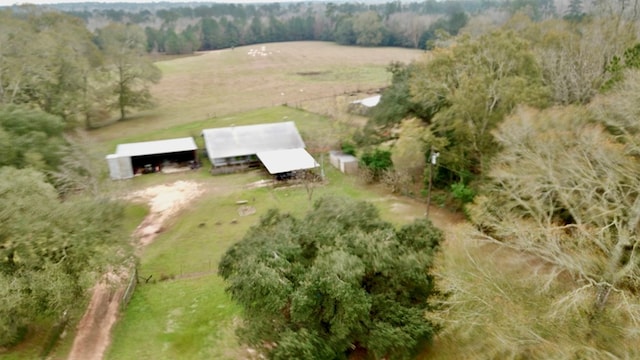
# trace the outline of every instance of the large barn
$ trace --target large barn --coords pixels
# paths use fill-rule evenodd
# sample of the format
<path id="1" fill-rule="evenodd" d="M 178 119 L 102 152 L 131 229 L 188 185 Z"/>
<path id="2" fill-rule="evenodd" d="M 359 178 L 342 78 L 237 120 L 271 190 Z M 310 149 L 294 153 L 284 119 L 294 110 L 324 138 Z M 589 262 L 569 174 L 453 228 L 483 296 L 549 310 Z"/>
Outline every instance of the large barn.
<path id="1" fill-rule="evenodd" d="M 106 156 L 109 167 L 110 173 L 112 179 L 123 179 L 132 178 L 137 173 L 159 170 L 163 165 L 168 163 L 175 164 L 185 164 L 197 161 L 197 147 L 192 137 L 170 139 L 154 141 L 120 144 L 118 145 L 115 153 Z"/>
<path id="2" fill-rule="evenodd" d="M 285 174 L 301 170 L 311 169 L 320 166 L 305 149 L 305 145 L 293 121 L 276 123 L 207 129 L 202 132 L 208 156 L 211 162 L 213 173 L 220 173 L 231 172 L 246 168 L 263 165 L 271 175 Z"/>

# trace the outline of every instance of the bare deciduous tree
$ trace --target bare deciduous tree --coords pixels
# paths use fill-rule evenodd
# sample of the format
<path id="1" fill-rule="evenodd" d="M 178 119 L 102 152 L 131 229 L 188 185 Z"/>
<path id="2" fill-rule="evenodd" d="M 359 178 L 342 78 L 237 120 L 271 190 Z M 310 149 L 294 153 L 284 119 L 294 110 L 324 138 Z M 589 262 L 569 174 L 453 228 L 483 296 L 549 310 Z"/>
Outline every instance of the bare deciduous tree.
<path id="1" fill-rule="evenodd" d="M 502 125 L 496 133 L 496 138 L 504 150 L 497 156 L 490 174 L 491 180 L 483 195 L 476 200 L 470 211 L 474 223 L 491 239 L 523 252 L 531 253 L 559 267 L 585 283 L 580 292 L 593 288 L 593 307 L 591 312 L 594 317 L 604 309 L 611 292 L 633 293 L 637 289 L 640 268 L 640 163 L 628 153 L 625 145 L 619 142 L 600 125 L 587 122 L 590 113 L 581 108 L 570 107 L 539 112 L 529 109 L 520 109 Z M 627 307 L 633 319 L 640 320 L 640 313 Z"/>
<path id="2" fill-rule="evenodd" d="M 605 70 L 614 56 L 619 56 L 634 43 L 636 38 L 634 32 L 627 29 L 620 29 L 615 24 L 615 20 L 610 18 L 597 18 L 575 24 L 566 21 L 556 19 L 538 23 L 510 20 L 509 28 L 520 29 L 522 34 L 534 44 L 533 51 L 542 70 L 545 84 L 551 91 L 554 102 L 558 104 L 582 104 L 587 103 L 594 97 L 609 78 L 611 74 Z"/>

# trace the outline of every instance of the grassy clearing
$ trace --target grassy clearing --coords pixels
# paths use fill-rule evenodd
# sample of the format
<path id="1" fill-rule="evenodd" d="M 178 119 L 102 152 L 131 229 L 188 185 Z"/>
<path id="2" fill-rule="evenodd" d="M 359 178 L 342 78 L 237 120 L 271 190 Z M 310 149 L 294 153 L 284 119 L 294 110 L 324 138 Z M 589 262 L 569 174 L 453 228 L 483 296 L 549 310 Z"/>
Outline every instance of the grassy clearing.
<path id="1" fill-rule="evenodd" d="M 224 283 L 216 276 L 210 275 L 195 278 L 141 285 L 138 288 L 117 328 L 107 359 L 221 359 L 225 357 L 225 352 L 235 341 L 233 331 L 229 331 L 233 326 L 233 319 L 240 313 L 240 309 L 230 301 L 224 292 Z"/>
<path id="2" fill-rule="evenodd" d="M 424 52 L 412 49 L 347 47 L 325 42 L 291 42 L 265 44 L 269 56 L 261 57 L 251 57 L 247 53 L 251 46 L 208 52 L 193 56 L 157 62 L 163 73 L 163 80 L 151 89 L 158 104 L 157 108 L 136 114 L 129 119 L 91 132 L 93 137 L 102 141 L 114 140 L 131 135 L 143 134 L 176 126 L 214 118 L 222 118 L 231 115 L 285 104 L 340 118 L 344 113 L 336 109 L 341 103 L 332 100 L 340 96 L 380 88 L 390 84 L 390 74 L 384 70 L 393 61 L 408 63 L 423 56 Z"/>
<path id="3" fill-rule="evenodd" d="M 224 293 L 224 282 L 215 274 L 219 259 L 229 246 L 239 240 L 250 226 L 254 225 L 268 209 L 275 208 L 301 216 L 312 206 L 304 186 L 291 187 L 247 189 L 240 185 L 252 183 L 261 173 L 247 173 L 212 177 L 213 181 L 206 183 L 209 191 L 176 219 L 141 253 L 140 274 L 142 278 L 150 278 L 149 282 L 141 284 L 113 334 L 113 343 L 107 359 L 168 359 L 177 357 L 195 359 L 235 359 L 242 350 L 233 334 L 234 324 L 241 312 Z M 378 187 L 363 187 L 356 179 L 345 176 L 334 169 L 326 168 L 328 183 L 314 188 L 313 199 L 326 195 L 347 196 L 354 198 L 372 200 L 379 209 L 384 218 L 395 223 L 405 223 L 422 214 L 421 204 L 381 194 Z M 255 214 L 243 217 L 238 214 L 237 200 L 247 200 L 256 210 Z M 192 173 L 193 180 L 198 180 L 197 175 Z"/>

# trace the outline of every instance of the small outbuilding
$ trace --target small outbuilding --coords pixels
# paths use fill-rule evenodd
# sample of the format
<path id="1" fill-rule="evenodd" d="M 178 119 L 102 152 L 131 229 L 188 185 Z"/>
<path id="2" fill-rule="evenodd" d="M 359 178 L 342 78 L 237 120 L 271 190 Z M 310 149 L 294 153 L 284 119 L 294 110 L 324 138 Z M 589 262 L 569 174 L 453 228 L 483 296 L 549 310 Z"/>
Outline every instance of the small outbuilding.
<path id="1" fill-rule="evenodd" d="M 208 157 L 212 165 L 212 173 L 223 173 L 232 172 L 252 167 L 258 167 L 262 163 L 269 173 L 273 175 L 317 167 L 318 165 L 313 158 L 305 149 L 305 145 L 293 121 L 285 122 L 206 129 L 202 132 Z"/>
<path id="2" fill-rule="evenodd" d="M 330 151 L 330 162 L 333 166 L 337 168 L 342 172 L 346 174 L 357 174 L 359 167 L 358 159 L 354 156 L 343 153 L 339 151 Z"/>
<path id="3" fill-rule="evenodd" d="M 134 177 L 135 174 L 159 171 L 165 164 L 193 164 L 197 163 L 197 145 L 192 137 L 170 139 L 154 141 L 120 144 L 118 145 L 114 154 L 107 155 L 106 159 L 109 165 L 110 175 L 112 179 L 126 179 Z"/>

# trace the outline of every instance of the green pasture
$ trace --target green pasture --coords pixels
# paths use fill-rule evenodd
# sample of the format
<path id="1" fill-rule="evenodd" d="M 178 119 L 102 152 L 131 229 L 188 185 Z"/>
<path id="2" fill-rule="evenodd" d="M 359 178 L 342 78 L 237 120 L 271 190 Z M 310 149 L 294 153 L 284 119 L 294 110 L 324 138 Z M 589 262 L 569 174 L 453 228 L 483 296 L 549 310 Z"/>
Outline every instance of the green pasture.
<path id="1" fill-rule="evenodd" d="M 303 184 L 253 188 L 246 186 L 261 179 L 270 179 L 269 175 L 260 170 L 237 174 L 211 176 L 205 167 L 193 172 L 174 175 L 152 174 L 135 178 L 124 185 L 133 189 L 180 180 L 196 181 L 209 190 L 164 227 L 164 231 L 140 253 L 139 275 L 141 282 L 113 333 L 113 342 L 107 355 L 107 359 L 171 359 L 176 357 L 194 359 L 236 359 L 244 350 L 234 336 L 235 325 L 240 319 L 241 311 L 224 292 L 224 281 L 216 275 L 218 261 L 229 246 L 241 239 L 244 233 L 271 207 L 300 216 L 310 209 L 314 200 L 322 196 L 343 196 L 372 201 L 380 210 L 385 219 L 400 224 L 423 214 L 422 204 L 388 195 L 380 187 L 363 185 L 356 177 L 346 176 L 330 166 L 326 155 L 324 161 L 325 182 L 314 184 L 310 201 L 307 189 Z M 259 119 L 269 119 L 269 115 L 295 117 L 302 132 L 307 131 L 309 136 L 334 132 L 331 121 L 301 111 L 278 107 L 240 115 L 231 120 L 236 124 L 254 123 Z M 242 205 L 255 208 L 255 214 L 242 217 L 238 211 Z M 166 132 L 166 136 L 174 136 L 192 126 L 185 125 Z M 238 201 L 248 202 L 239 206 Z"/>
<path id="2" fill-rule="evenodd" d="M 214 177 L 213 184 L 218 178 L 227 183 L 231 180 L 239 186 L 225 194 L 210 194 L 199 199 L 168 226 L 141 254 L 139 271 L 141 282 L 113 334 L 113 341 L 107 359 L 172 359 L 176 357 L 194 359 L 235 359 L 242 350 L 234 335 L 234 322 L 239 322 L 241 311 L 224 292 L 224 281 L 216 275 L 218 261 L 229 246 L 239 240 L 250 226 L 254 225 L 268 209 L 275 208 L 300 216 L 310 209 L 312 203 L 304 186 L 246 189 L 241 186 L 255 180 L 255 172 Z M 327 182 L 316 187 L 312 194 L 312 200 L 326 195 L 345 196 L 373 201 L 386 219 L 398 223 L 409 221 L 407 214 L 399 214 L 393 211 L 393 205 L 406 200 L 382 196 L 377 189 L 364 187 L 355 179 L 346 177 L 332 168 L 326 168 Z M 246 200 L 256 211 L 254 215 L 242 216 L 238 214 L 238 200 Z M 150 177 L 163 177 L 158 174 Z"/>
<path id="3" fill-rule="evenodd" d="M 341 96 L 354 95 L 354 100 L 368 96 L 367 91 L 380 89 L 390 84 L 391 75 L 386 69 L 391 62 L 408 63 L 424 56 L 424 52 L 414 49 L 349 47 L 327 42 L 288 42 L 265 45 L 271 55 L 263 57 L 253 57 L 246 54 L 252 46 L 239 47 L 234 50 L 227 49 L 156 62 L 163 75 L 162 80 L 150 89 L 158 107 L 147 110 L 132 113 L 123 121 L 107 121 L 91 132 L 91 136 L 102 143 L 119 141 L 158 131 L 159 136 L 165 131 L 173 131 L 175 127 L 184 127 L 181 136 L 191 135 L 193 129 L 197 135 L 200 124 L 229 124 L 221 119 L 230 119 L 253 110 L 276 108 L 284 104 L 319 114 L 332 114 L 333 119 L 340 121 L 348 119 L 344 106 L 335 100 Z M 277 117 L 271 121 L 281 121 Z"/>
<path id="4" fill-rule="evenodd" d="M 118 324 L 114 333 L 112 345 L 106 359 L 211 359 L 234 358 L 228 351 L 233 350 L 236 343 L 233 327 L 233 323 L 240 312 L 239 307 L 229 300 L 224 291 L 224 283 L 216 275 L 203 275 L 197 277 L 139 285 L 134 296 Z"/>

